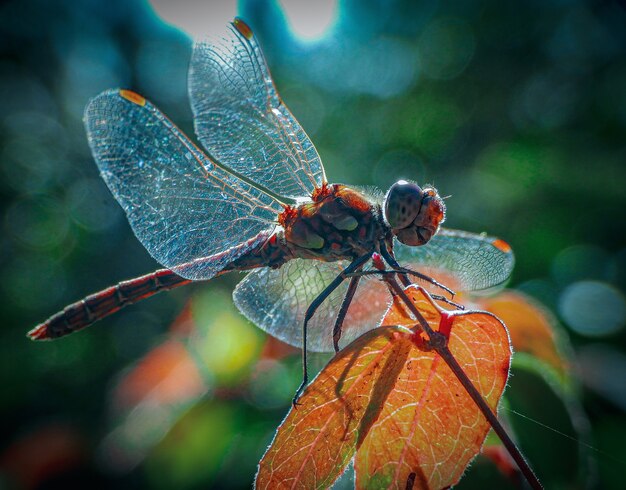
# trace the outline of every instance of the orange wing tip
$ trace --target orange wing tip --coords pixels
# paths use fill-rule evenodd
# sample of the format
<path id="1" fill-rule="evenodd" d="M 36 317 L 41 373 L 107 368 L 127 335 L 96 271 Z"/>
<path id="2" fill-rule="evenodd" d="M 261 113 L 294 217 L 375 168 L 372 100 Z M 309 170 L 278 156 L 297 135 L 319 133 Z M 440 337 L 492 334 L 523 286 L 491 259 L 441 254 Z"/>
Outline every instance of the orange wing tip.
<path id="1" fill-rule="evenodd" d="M 251 39 L 253 38 L 253 34 L 252 30 L 243 20 L 239 18 L 235 18 L 233 24 L 238 31 L 246 38 L 250 40 Z"/>
<path id="2" fill-rule="evenodd" d="M 121 89 L 119 92 L 120 96 L 131 102 L 140 106 L 145 106 L 146 102 L 146 99 L 133 91 Z"/>
<path id="3" fill-rule="evenodd" d="M 33 340 L 50 340 L 48 333 L 47 323 L 39 325 L 27 333 L 27 337 Z"/>
<path id="4" fill-rule="evenodd" d="M 501 239 L 495 239 L 492 243 L 492 245 L 502 252 L 505 253 L 510 253 L 512 249 L 510 245 L 505 241 Z"/>

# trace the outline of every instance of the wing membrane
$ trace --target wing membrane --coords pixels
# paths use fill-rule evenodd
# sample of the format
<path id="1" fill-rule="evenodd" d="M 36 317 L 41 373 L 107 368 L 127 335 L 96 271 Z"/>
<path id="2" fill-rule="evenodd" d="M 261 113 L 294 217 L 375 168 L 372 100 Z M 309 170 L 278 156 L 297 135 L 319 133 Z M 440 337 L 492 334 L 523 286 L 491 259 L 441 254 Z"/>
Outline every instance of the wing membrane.
<path id="1" fill-rule="evenodd" d="M 269 334 L 293 346 L 302 347 L 302 328 L 305 313 L 310 304 L 341 271 L 350 262 L 321 262 L 314 260 L 295 259 L 288 262 L 279 269 L 257 269 L 249 273 L 237 286 L 233 294 L 237 308 L 252 322 L 256 324 Z M 363 278 L 355 295 L 343 325 L 340 347 L 347 345 L 365 332 L 378 326 L 387 307 L 390 296 L 386 286 L 381 281 Z M 315 352 L 333 352 L 333 330 L 339 309 L 348 288 L 348 280 L 345 280 L 321 305 L 309 323 L 307 348 Z"/>
<path id="2" fill-rule="evenodd" d="M 451 277 L 454 283 L 451 287 L 461 291 L 478 291 L 496 287 L 503 284 L 510 277 L 514 264 L 514 256 L 510 247 L 502 240 L 482 234 L 475 234 L 456 230 L 442 229 L 425 246 L 415 247 L 407 246 L 394 240 L 394 254 L 399 263 L 404 266 L 427 274 L 431 271 L 439 272 Z"/>
<path id="3" fill-rule="evenodd" d="M 282 206 L 269 196 L 218 167 L 191 142 L 176 126 L 148 101 L 129 91 L 112 90 L 103 93 L 88 103 L 85 113 L 85 123 L 92 152 L 105 182 L 126 213 L 132 228 L 138 238 L 154 258 L 163 265 L 190 279 L 210 279 L 226 264 L 254 245 L 254 237 L 267 235 L 264 231 L 272 229 Z"/>
<path id="4" fill-rule="evenodd" d="M 233 295 L 235 303 L 241 312 L 250 320 L 272 336 L 297 347 L 302 347 L 302 328 L 306 310 L 312 302 L 322 291 L 349 263 L 344 261 L 331 263 L 309 260 L 295 259 L 285 264 L 279 269 L 258 269 L 251 272 L 238 284 Z M 386 309 L 390 296 L 382 281 L 362 279 L 344 322 L 340 346 L 344 346 L 365 332 L 378 326 Z M 310 321 L 308 327 L 308 350 L 319 352 L 333 352 L 332 334 L 335 321 L 348 286 L 348 279 L 334 291 L 320 307 Z"/>
<path id="5" fill-rule="evenodd" d="M 189 73 L 189 93 L 194 116 L 196 134 L 210 155 L 226 166 L 279 195 L 291 198 L 307 196 L 325 181 L 323 166 L 315 148 L 303 129 L 280 99 L 259 46 L 250 29 L 237 18 L 223 37 L 197 42 L 194 46 Z"/>

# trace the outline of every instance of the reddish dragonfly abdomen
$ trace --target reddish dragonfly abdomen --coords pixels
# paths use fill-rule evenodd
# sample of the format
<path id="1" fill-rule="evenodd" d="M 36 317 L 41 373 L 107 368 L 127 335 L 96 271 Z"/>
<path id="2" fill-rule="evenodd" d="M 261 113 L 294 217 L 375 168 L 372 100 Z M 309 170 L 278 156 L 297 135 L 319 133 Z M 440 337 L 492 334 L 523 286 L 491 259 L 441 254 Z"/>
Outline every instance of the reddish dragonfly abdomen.
<path id="1" fill-rule="evenodd" d="M 82 329 L 118 311 L 126 306 L 150 297 L 160 292 L 170 290 L 187 284 L 193 281 L 184 278 L 169 269 L 161 269 L 149 274 L 130 280 L 121 282 L 116 285 L 93 294 L 66 307 L 30 331 L 27 335 L 34 340 L 42 340 L 58 338 Z M 276 261 L 284 263 L 276 235 L 270 235 L 265 231 L 238 247 L 246 248 L 251 243 L 259 242 L 261 243 L 229 264 L 220 272 L 216 276 L 232 270 L 244 270 L 266 265 L 270 265 Z M 217 260 L 233 251 L 230 250 L 202 260 Z M 185 270 L 183 265 L 180 270 Z"/>
<path id="2" fill-rule="evenodd" d="M 34 340 L 54 339 L 82 329 L 130 304 L 149 297 L 159 292 L 175 288 L 191 282 L 166 269 L 162 269 L 129 281 L 125 281 L 94 294 L 68 306 L 51 317 L 45 322 L 36 327 L 28 333 L 29 337 Z"/>

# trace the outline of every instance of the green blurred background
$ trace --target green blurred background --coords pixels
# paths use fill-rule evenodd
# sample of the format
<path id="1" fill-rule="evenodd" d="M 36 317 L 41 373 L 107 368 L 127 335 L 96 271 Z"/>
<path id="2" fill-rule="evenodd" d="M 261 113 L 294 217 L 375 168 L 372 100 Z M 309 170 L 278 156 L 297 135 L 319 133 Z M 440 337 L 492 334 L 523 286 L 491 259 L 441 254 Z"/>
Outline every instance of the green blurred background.
<path id="1" fill-rule="evenodd" d="M 386 188 L 400 177 L 434 184 L 448 200 L 447 226 L 500 236 L 512 244 L 518 261 L 510 286 L 532 295 L 551 310 L 571 339 L 575 388 L 566 404 L 547 380 L 528 370 L 514 370 L 508 399 L 512 408 L 595 448 L 581 450 L 573 440 L 507 412 L 523 447 L 548 488 L 623 488 L 626 429 L 626 239 L 626 8 L 618 1 L 362 1 L 318 2 L 307 14 L 303 2 L 239 1 L 238 12 L 258 35 L 281 95 L 316 144 L 330 181 Z M 122 212 L 99 177 L 89 151 L 81 118 L 86 101 L 109 87 L 128 87 L 148 97 L 189 134 L 194 134 L 185 88 L 191 37 L 156 15 L 143 0 L 74 1 L 14 0 L 0 5 L 0 298 L 2 322 L 0 348 L 0 488 L 104 487 L 197 488 L 249 488 L 257 463 L 287 409 L 300 376 L 299 356 L 270 342 L 235 311 L 230 296 L 238 275 L 190 286 L 131 307 L 91 329 L 52 343 L 32 343 L 24 332 L 69 303 L 99 289 L 159 268 L 133 235 Z M 223 24 L 236 7 L 232 2 L 171 2 L 177 23 L 192 32 Z M 459 488 L 509 485 L 485 460 L 478 459 Z M 169 2 L 155 2 L 163 13 Z"/>

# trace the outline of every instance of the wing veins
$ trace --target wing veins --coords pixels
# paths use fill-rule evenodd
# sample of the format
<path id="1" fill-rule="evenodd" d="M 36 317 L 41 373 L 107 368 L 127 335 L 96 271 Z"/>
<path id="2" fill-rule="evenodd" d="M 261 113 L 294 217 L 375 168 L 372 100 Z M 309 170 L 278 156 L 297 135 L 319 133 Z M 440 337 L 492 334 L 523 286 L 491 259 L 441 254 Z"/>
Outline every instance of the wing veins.
<path id="1" fill-rule="evenodd" d="M 172 135 L 186 148 L 191 152 L 194 158 L 204 173 L 206 180 L 211 181 L 214 186 L 216 181 L 223 185 L 222 190 L 230 189 L 233 193 L 233 196 L 243 203 L 247 203 L 251 207 L 265 209 L 275 212 L 274 209 L 266 206 L 260 201 L 248 194 L 237 189 L 232 185 L 223 180 L 211 170 L 206 168 L 200 157 L 204 157 L 216 167 L 228 173 L 237 180 L 241 180 L 239 176 L 218 164 L 207 156 L 192 142 L 186 138 L 181 137 L 182 133 L 172 121 L 164 115 L 160 115 L 170 123 L 165 125 Z M 264 189 L 254 186 L 259 190 L 275 201 L 282 205 L 273 195 L 268 194 Z"/>

